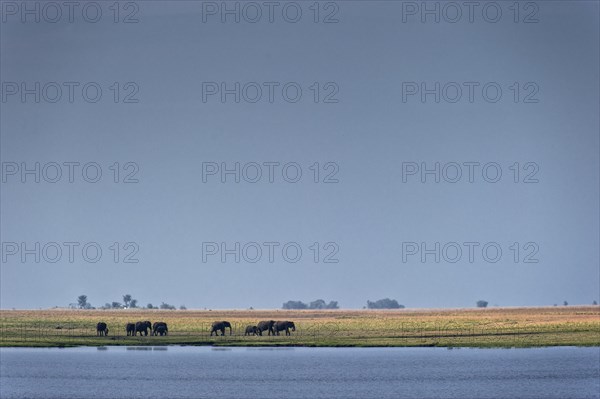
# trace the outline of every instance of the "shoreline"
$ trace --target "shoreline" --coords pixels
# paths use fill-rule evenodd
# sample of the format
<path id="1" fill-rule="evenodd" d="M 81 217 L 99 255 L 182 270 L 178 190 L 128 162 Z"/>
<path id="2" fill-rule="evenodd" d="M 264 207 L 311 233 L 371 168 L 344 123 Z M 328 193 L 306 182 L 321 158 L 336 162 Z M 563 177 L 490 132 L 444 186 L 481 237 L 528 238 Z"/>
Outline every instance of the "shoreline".
<path id="1" fill-rule="evenodd" d="M 378 345 L 341 345 L 333 346 L 296 344 L 298 345 L 221 345 L 207 344 L 190 344 L 182 343 L 180 344 L 148 344 L 132 345 L 128 344 L 120 345 L 68 345 L 4 346 L 0 346 L 0 350 L 5 349 L 63 349 L 86 348 L 95 348 L 99 350 L 115 348 L 124 348 L 128 350 L 166 350 L 169 348 L 184 348 L 193 347 L 197 348 L 232 349 L 237 348 L 244 349 L 292 349 L 296 348 L 325 349 L 329 348 L 342 349 L 405 349 L 422 349 L 433 348 L 453 350 L 454 349 L 501 349 L 505 350 L 514 349 L 534 349 L 557 348 L 600 348 L 600 343 L 587 345 L 576 344 L 570 345 L 544 345 L 522 346 L 451 346 L 429 345 L 416 345 L 408 346 L 388 345 L 384 346 Z"/>
<path id="2" fill-rule="evenodd" d="M 116 310 L 0 310 L 0 347 L 42 347 L 157 346 L 268 347 L 375 347 L 524 348 L 570 346 L 600 346 L 600 306 L 589 306 L 464 309 L 336 310 L 148 310 L 138 309 Z M 287 336 L 282 332 L 280 336 L 243 336 L 245 327 L 269 319 L 295 321 L 297 329 Z M 168 336 L 126 336 L 125 324 L 137 320 L 165 321 L 169 327 Z M 233 328 L 233 335 L 210 337 L 211 323 L 217 320 L 229 320 Z M 96 336 L 96 324 L 100 321 L 106 322 L 109 328 L 109 336 Z"/>

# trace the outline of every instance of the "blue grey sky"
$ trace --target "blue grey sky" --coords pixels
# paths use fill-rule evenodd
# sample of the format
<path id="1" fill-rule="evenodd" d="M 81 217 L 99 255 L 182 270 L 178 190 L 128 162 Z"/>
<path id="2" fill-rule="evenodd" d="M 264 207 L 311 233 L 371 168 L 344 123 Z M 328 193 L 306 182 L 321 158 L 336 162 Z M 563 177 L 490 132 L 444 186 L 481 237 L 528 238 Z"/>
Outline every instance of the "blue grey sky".
<path id="1" fill-rule="evenodd" d="M 142 304 L 163 302 L 195 308 L 278 308 L 286 300 L 337 300 L 344 308 L 361 308 L 368 300 L 390 297 L 409 307 L 472 307 L 479 298 L 499 306 L 587 304 L 600 299 L 599 226 L 599 3 L 595 1 L 549 1 L 527 2 L 483 2 L 471 12 L 462 3 L 426 2 L 428 9 L 439 10 L 439 22 L 416 1 L 277 2 L 270 22 L 264 2 L 238 2 L 239 22 L 224 10 L 236 9 L 236 2 L 140 1 L 120 3 L 118 16 L 111 2 L 81 3 L 70 22 L 65 8 L 60 16 L 42 3 L 3 2 L 0 32 L 2 97 L 0 120 L 1 308 L 35 308 L 67 305 L 84 293 L 95 307 L 130 294 Z M 102 257 L 95 263 L 81 253 L 87 242 L 102 249 Z M 92 181 L 99 166 L 103 175 L 96 184 L 83 179 L 81 166 L 91 163 L 85 177 Z M 233 174 L 221 174 L 222 166 L 231 169 L 240 164 L 240 183 Z M 439 162 L 439 183 L 434 173 L 421 175 L 422 168 L 434 169 Z M 221 244 L 240 253 L 221 256 Z M 298 262 L 291 262 L 297 246 L 303 251 Z M 68 255 L 68 242 L 75 242 L 72 263 Z M 261 165 L 262 176 L 252 184 L 257 165 Z M 73 182 L 68 182 L 69 161 L 74 169 Z M 263 254 L 254 264 L 256 246 L 257 242 Z M 35 182 L 35 163 L 39 162 L 40 182 Z M 292 181 L 299 167 L 303 175 L 297 183 Z M 251 23 L 258 6 L 263 17 Z M 57 164 L 63 175 L 53 182 Z M 268 180 L 269 165 L 273 165 L 273 183 Z M 222 82 L 230 93 L 221 98 Z M 93 103 L 98 86 L 103 96 Z M 269 244 L 275 250 L 269 262 Z M 303 95 L 294 102 L 298 87 Z"/>

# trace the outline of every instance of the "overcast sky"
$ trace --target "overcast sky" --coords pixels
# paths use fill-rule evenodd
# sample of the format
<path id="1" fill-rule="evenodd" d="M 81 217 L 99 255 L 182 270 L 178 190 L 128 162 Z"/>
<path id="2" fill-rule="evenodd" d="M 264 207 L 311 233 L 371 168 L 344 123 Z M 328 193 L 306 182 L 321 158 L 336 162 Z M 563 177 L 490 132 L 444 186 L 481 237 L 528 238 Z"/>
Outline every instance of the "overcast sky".
<path id="1" fill-rule="evenodd" d="M 472 307 L 479 298 L 498 306 L 588 304 L 599 299 L 599 6 L 597 1 L 549 2 L 484 2 L 472 9 L 460 4 L 388 1 L 282 2 L 272 5 L 253 3 L 234 2 L 148 1 L 121 3 L 117 13 L 112 1 L 58 8 L 40 3 L 3 2 L 0 33 L 2 97 L 0 118 L 1 308 L 65 307 L 83 293 L 95 307 L 130 294 L 142 304 L 163 302 L 195 308 L 279 308 L 285 300 L 337 300 L 343 308 L 360 308 L 369 300 L 391 297 L 408 307 Z"/>

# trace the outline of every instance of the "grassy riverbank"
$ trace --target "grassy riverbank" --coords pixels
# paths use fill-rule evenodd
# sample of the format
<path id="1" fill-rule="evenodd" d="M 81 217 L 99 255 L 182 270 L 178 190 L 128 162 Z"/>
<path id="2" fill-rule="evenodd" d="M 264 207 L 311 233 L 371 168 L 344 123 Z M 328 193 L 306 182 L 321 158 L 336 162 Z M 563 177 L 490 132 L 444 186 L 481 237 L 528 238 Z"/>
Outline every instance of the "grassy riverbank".
<path id="1" fill-rule="evenodd" d="M 566 307 L 462 309 L 410 309 L 382 311 L 360 310 L 295 311 L 273 310 L 216 311 L 115 310 L 0 310 L 0 346 L 51 347 L 63 346 L 146 345 L 284 346 L 398 346 L 485 347 L 591 346 L 600 346 L 600 306 L 570 306 Z M 245 326 L 269 319 L 295 321 L 297 330 L 290 336 L 243 336 Z M 125 331 L 125 323 L 139 320 L 164 321 L 169 325 L 169 336 L 127 337 Z M 229 320 L 233 326 L 233 335 L 209 337 L 210 325 L 214 320 Z M 97 337 L 95 325 L 99 321 L 107 322 L 110 331 L 108 337 Z"/>

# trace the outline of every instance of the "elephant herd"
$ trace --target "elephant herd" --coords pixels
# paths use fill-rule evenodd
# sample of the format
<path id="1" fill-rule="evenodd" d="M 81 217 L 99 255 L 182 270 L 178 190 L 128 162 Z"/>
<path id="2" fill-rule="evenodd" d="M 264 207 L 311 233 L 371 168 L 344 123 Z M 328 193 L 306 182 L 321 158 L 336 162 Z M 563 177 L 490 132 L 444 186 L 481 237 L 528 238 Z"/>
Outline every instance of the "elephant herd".
<path id="1" fill-rule="evenodd" d="M 161 336 L 167 335 L 168 331 L 167 323 L 163 322 L 156 322 L 152 324 L 150 321 L 139 321 L 135 323 L 127 323 L 125 328 L 127 336 L 137 336 L 138 332 L 140 335 L 148 336 L 148 332 L 150 332 L 150 335 Z M 97 322 L 97 336 L 108 336 L 109 330 L 105 322 Z"/>
<path id="2" fill-rule="evenodd" d="M 291 335 L 290 330 L 294 331 L 296 330 L 294 322 L 290 321 L 279 321 L 269 320 L 260 322 L 255 326 L 247 326 L 244 335 L 258 335 L 262 336 L 263 331 L 268 331 L 268 335 L 280 335 L 280 331 L 285 331 L 285 335 Z"/>
<path id="3" fill-rule="evenodd" d="M 268 335 L 280 335 L 280 331 L 285 331 L 285 335 L 291 335 L 290 330 L 294 331 L 296 330 L 294 322 L 288 321 L 279 321 L 269 320 L 259 322 L 258 325 L 250 325 L 245 328 L 244 336 L 255 335 L 262 336 L 264 331 L 268 331 Z M 220 332 L 222 336 L 225 335 L 226 329 L 229 328 L 230 335 L 232 335 L 232 329 L 231 324 L 227 321 L 219 321 L 212 323 L 210 335 L 216 335 Z"/>
<path id="4" fill-rule="evenodd" d="M 281 321 L 270 320 L 266 321 L 261 321 L 256 325 L 250 325 L 246 327 L 244 336 L 255 335 L 262 336 L 264 331 L 268 331 L 268 335 L 280 335 L 280 331 L 285 331 L 285 335 L 291 335 L 290 331 L 296 331 L 294 322 L 290 321 Z M 137 334 L 147 336 L 149 332 L 151 336 L 164 336 L 168 334 L 168 328 L 167 323 L 162 322 L 139 321 L 135 323 L 127 323 L 125 328 L 127 336 L 137 336 Z M 229 335 L 233 334 L 231 323 L 227 321 L 217 321 L 212 324 L 211 329 L 210 336 L 214 334 L 224 336 L 227 329 L 229 329 Z M 97 322 L 97 336 L 108 336 L 109 329 L 105 322 Z"/>

